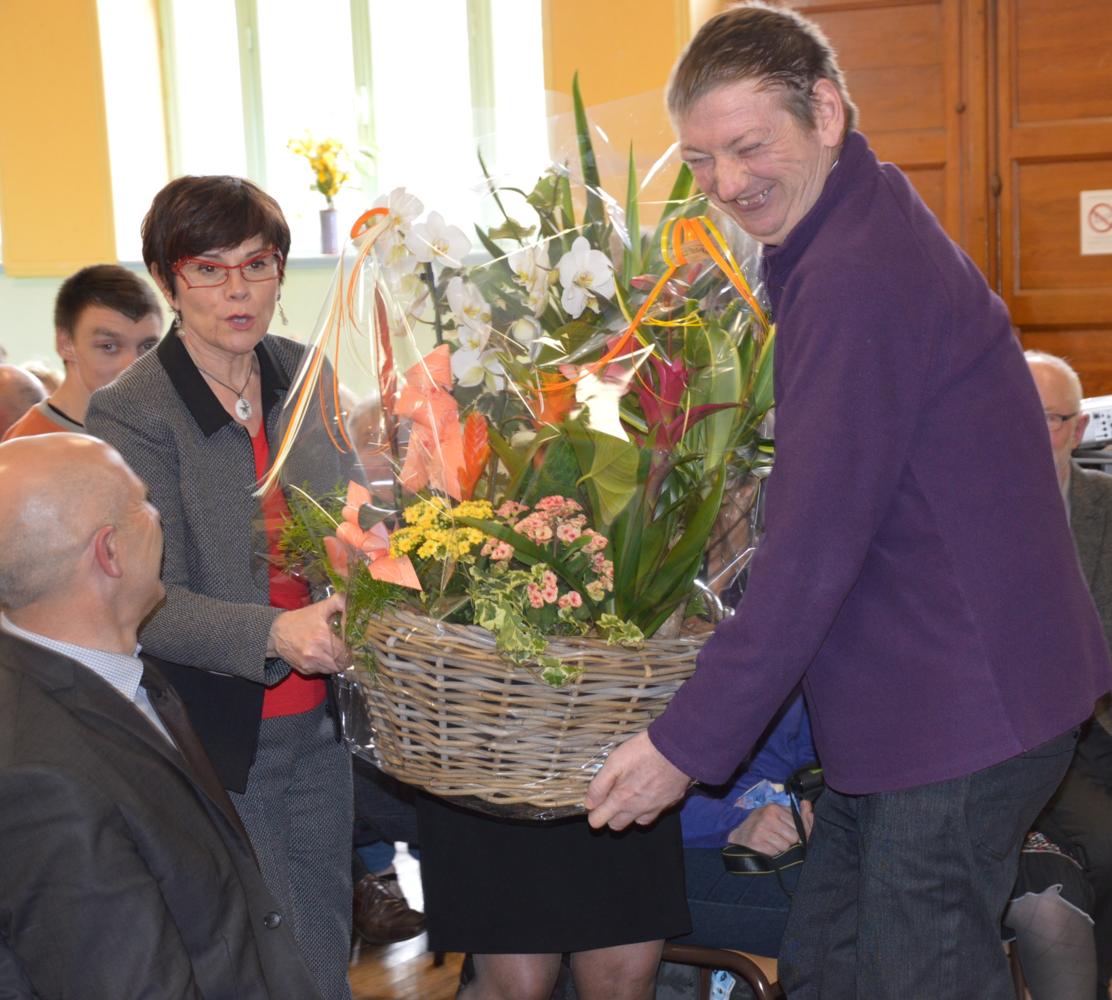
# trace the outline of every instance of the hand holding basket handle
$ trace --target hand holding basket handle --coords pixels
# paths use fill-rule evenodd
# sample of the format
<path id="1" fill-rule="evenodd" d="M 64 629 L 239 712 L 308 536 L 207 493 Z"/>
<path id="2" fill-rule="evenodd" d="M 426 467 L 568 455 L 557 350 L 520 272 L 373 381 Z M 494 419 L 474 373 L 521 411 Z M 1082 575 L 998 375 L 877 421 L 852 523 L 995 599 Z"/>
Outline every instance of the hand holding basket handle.
<path id="1" fill-rule="evenodd" d="M 333 617 L 344 612 L 345 600 L 344 595 L 337 594 L 297 610 L 283 612 L 274 619 L 268 639 L 267 657 L 276 656 L 287 661 L 298 672 L 307 676 L 340 673 L 350 664 L 350 652 L 332 626 Z"/>
<path id="2" fill-rule="evenodd" d="M 648 825 L 666 808 L 681 799 L 692 783 L 692 779 L 672 764 L 655 748 L 646 732 L 641 732 L 631 738 L 612 753 L 589 786 L 586 798 L 589 823 L 597 829 L 608 825 L 615 830 L 621 830 L 633 823 Z"/>

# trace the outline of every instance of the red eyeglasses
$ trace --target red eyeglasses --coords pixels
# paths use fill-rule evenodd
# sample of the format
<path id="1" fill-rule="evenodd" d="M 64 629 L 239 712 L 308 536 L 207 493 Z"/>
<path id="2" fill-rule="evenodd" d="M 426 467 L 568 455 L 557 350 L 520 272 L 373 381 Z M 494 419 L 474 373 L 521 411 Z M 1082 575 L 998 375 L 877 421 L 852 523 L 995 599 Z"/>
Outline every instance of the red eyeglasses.
<path id="1" fill-rule="evenodd" d="M 252 256 L 237 264 L 227 264 L 205 258 L 189 257 L 180 258 L 170 269 L 185 281 L 189 288 L 221 286 L 228 281 L 230 272 L 238 270 L 247 282 L 264 282 L 279 278 L 282 272 L 283 258 L 280 251 L 271 249 Z"/>

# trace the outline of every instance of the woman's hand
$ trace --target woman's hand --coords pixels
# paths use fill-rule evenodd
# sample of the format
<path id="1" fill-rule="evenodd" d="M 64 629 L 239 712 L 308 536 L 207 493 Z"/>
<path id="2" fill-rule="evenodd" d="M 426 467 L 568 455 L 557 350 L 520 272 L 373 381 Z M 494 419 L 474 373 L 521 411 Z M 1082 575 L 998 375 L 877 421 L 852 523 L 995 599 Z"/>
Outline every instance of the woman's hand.
<path id="1" fill-rule="evenodd" d="M 799 842 L 798 834 L 789 808 L 778 804 L 769 804 L 752 811 L 743 822 L 730 833 L 728 841 L 769 856 L 776 856 Z M 800 804 L 800 813 L 806 835 L 810 836 L 814 820 L 812 803 L 805 801 Z"/>
<path id="2" fill-rule="evenodd" d="M 273 620 L 268 639 L 267 656 L 284 658 L 297 672 L 307 676 L 338 673 L 350 664 L 350 651 L 333 627 L 332 618 L 344 611 L 345 601 L 342 595 L 336 594 L 326 599 L 297 610 L 283 612 Z"/>

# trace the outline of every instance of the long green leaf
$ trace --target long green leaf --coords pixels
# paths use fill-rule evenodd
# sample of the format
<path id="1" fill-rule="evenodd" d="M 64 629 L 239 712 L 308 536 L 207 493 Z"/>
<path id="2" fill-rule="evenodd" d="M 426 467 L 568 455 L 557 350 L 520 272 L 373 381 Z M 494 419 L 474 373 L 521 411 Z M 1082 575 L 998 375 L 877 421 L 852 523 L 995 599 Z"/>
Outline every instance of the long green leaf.
<path id="1" fill-rule="evenodd" d="M 597 163 L 590 135 L 590 128 L 579 87 L 578 72 L 573 77 L 572 91 L 577 138 L 583 178 L 587 191 L 587 196 L 584 223 L 588 225 L 596 222 L 602 224 L 605 219 L 602 201 L 598 193 L 601 186 Z"/>
<path id="2" fill-rule="evenodd" d="M 523 465 L 528 463 L 493 426 L 488 426 L 489 441 L 492 449 L 506 468 L 511 478 L 518 476 Z"/>
<path id="3" fill-rule="evenodd" d="M 696 331 L 689 335 L 689 342 L 697 342 L 702 363 L 688 386 L 687 402 L 691 407 L 706 404 L 741 404 L 744 391 L 740 361 L 736 347 L 725 331 L 714 322 L 704 321 Z M 722 461 L 736 430 L 745 412 L 736 406 L 706 415 L 692 431 L 692 445 L 702 453 L 704 468 L 710 469 L 717 468 Z"/>
<path id="4" fill-rule="evenodd" d="M 626 209 L 626 218 L 629 240 L 629 247 L 625 255 L 623 270 L 624 284 L 628 288 L 632 278 L 641 274 L 643 269 L 642 254 L 642 237 L 640 229 L 638 181 L 632 143 L 629 152 Z"/>
<path id="5" fill-rule="evenodd" d="M 770 330 L 762 346 L 757 360 L 749 398 L 750 411 L 763 416 L 774 403 L 773 365 L 775 333 L 775 325 Z"/>
<path id="6" fill-rule="evenodd" d="M 695 511 L 682 534 L 673 545 L 630 615 L 630 619 L 645 630 L 648 623 L 656 622 L 656 628 L 678 604 L 689 595 L 691 582 L 698 571 L 707 540 L 720 511 L 726 478 L 726 466 L 719 466 L 708 492 Z"/>

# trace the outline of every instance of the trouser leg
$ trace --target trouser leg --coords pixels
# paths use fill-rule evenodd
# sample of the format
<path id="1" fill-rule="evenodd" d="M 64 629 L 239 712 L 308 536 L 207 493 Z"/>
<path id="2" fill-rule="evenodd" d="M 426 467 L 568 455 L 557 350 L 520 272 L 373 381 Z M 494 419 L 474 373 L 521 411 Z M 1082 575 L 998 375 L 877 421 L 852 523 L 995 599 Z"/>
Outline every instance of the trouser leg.
<path id="1" fill-rule="evenodd" d="M 1000 921 L 1013 886 L 1021 838 L 1061 779 L 1072 754 L 1075 736 L 1072 732 L 1037 749 L 971 775 L 907 790 L 854 797 L 827 790 L 818 805 L 814 832 L 788 926 L 782 960 L 786 989 L 792 1000 L 846 1000 L 882 997 L 904 1000 L 1012 1000 L 1014 994 L 1000 942 Z"/>

